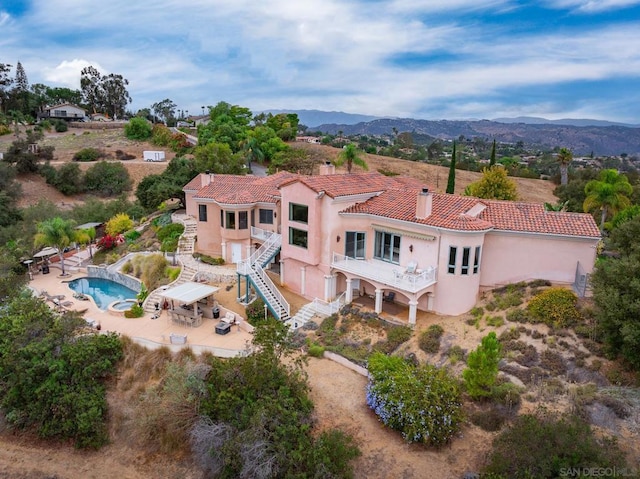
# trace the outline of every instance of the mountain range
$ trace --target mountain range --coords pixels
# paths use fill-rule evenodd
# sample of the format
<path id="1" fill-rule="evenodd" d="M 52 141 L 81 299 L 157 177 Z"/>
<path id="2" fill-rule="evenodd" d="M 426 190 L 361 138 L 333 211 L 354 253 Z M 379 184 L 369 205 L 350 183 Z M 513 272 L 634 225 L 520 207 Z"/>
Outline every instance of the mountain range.
<path id="1" fill-rule="evenodd" d="M 550 120 L 534 117 L 500 118 L 493 120 L 427 120 L 404 118 L 390 118 L 370 117 L 340 112 L 325 112 L 314 110 L 270 110 L 274 113 L 296 113 L 302 124 L 308 125 L 309 130 L 330 134 L 357 135 L 391 135 L 395 132 L 411 132 L 428 135 L 434 138 L 445 140 L 457 139 L 462 135 L 466 138 L 480 137 L 505 143 L 515 143 L 522 141 L 525 145 L 542 149 L 552 149 L 556 147 L 566 147 L 571 149 L 575 155 L 611 156 L 626 153 L 631 156 L 640 156 L 640 126 L 599 120 L 581 119 Z M 324 119 L 325 123 L 316 123 Z"/>

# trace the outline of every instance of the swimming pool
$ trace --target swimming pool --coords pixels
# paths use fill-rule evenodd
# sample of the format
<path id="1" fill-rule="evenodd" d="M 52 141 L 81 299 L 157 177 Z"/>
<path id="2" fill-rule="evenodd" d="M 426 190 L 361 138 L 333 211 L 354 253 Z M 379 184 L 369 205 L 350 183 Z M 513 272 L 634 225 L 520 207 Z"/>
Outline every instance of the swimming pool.
<path id="1" fill-rule="evenodd" d="M 80 278 L 70 281 L 68 284 L 69 288 L 76 292 L 90 295 L 94 300 L 97 306 L 102 310 L 107 310 L 109 304 L 119 300 L 130 299 L 136 298 L 137 292 L 116 282 L 107 279 L 97 278 Z"/>

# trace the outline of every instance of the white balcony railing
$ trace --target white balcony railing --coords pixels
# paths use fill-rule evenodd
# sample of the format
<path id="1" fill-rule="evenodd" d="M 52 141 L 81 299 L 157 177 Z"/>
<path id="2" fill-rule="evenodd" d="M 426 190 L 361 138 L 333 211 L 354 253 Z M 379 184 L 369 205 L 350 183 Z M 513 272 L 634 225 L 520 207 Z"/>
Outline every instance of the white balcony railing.
<path id="1" fill-rule="evenodd" d="M 412 273 L 407 272 L 405 267 L 374 259 L 354 259 L 338 253 L 333 253 L 332 268 L 383 284 L 397 289 L 413 293 L 432 285 L 437 282 L 437 268 L 432 266 L 424 269 L 417 269 Z"/>
<path id="2" fill-rule="evenodd" d="M 318 298 L 315 298 L 312 303 L 313 310 L 317 314 L 321 314 L 329 316 L 339 311 L 345 303 L 345 293 L 343 293 L 334 300 L 330 302 L 325 301 Z"/>

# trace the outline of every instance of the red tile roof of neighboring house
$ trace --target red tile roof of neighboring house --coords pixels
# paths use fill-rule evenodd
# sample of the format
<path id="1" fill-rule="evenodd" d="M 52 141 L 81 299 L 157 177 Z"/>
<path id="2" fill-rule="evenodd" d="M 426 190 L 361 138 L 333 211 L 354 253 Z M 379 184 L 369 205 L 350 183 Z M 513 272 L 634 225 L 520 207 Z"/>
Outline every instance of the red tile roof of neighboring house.
<path id="1" fill-rule="evenodd" d="M 419 189 L 404 189 L 392 188 L 371 199 L 354 205 L 344 210 L 343 213 L 363 213 L 447 229 L 465 231 L 498 230 L 600 238 L 600 232 L 592 216 L 587 214 L 544 211 L 543 204 L 490 200 L 444 194 L 433 194 L 432 210 L 431 215 L 423 219 L 416 218 L 416 206 Z M 467 213 L 479 203 L 487 206 L 476 217 Z"/>

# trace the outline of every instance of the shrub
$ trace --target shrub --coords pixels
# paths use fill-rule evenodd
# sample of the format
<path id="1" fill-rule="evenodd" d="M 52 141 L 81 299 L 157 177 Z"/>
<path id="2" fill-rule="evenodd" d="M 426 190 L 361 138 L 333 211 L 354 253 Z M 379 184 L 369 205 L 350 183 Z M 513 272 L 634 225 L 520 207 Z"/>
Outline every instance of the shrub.
<path id="1" fill-rule="evenodd" d="M 466 359 L 465 358 L 465 350 L 463 349 L 458 345 L 454 345 L 446 353 L 452 365 L 456 364 L 458 361 Z"/>
<path id="2" fill-rule="evenodd" d="M 562 416 L 549 413 L 539 413 L 535 415 L 524 415 L 517 418 L 512 425 L 495 439 L 489 460 L 484 472 L 502 475 L 511 478 L 533 478 L 562 477 L 566 475 L 566 471 L 578 469 L 582 471 L 588 468 L 616 468 L 622 470 L 626 467 L 624 456 L 614 440 L 598 438 L 587 423 L 575 416 Z"/>
<path id="3" fill-rule="evenodd" d="M 540 356 L 540 366 L 545 369 L 549 370 L 553 375 L 557 376 L 565 374 L 567 370 L 567 366 L 565 361 L 559 353 L 547 349 L 542 352 Z"/>
<path id="4" fill-rule="evenodd" d="M 121 213 L 114 216 L 106 223 L 105 227 L 105 231 L 109 234 L 113 236 L 123 233 L 129 230 L 133 227 L 133 222 L 127 214 Z"/>
<path id="5" fill-rule="evenodd" d="M 407 341 L 412 337 L 413 331 L 410 327 L 406 326 L 390 326 L 387 331 L 387 341 L 392 349 L 392 351 L 394 350 L 403 343 Z"/>
<path id="6" fill-rule="evenodd" d="M 496 327 L 496 328 L 501 326 L 504 325 L 504 319 L 500 316 L 487 316 L 486 321 L 487 325 L 492 327 Z"/>
<path id="7" fill-rule="evenodd" d="M 249 323 L 255 326 L 265 320 L 265 304 L 262 299 L 258 298 L 246 307 L 245 311 L 247 316 L 247 319 Z M 267 309 L 267 317 L 271 314 Z"/>
<path id="8" fill-rule="evenodd" d="M 131 230 L 129 231 L 128 231 L 123 235 L 127 243 L 130 244 L 136 241 L 141 235 L 140 231 L 135 230 Z"/>
<path id="9" fill-rule="evenodd" d="M 133 305 L 129 310 L 124 311 L 124 316 L 127 318 L 138 318 L 143 316 L 144 314 L 144 309 L 140 306 L 136 304 L 137 305 Z"/>
<path id="10" fill-rule="evenodd" d="M 571 291 L 565 288 L 555 287 L 544 291 L 532 298 L 527 307 L 528 311 L 535 320 L 546 324 L 551 327 L 560 328 L 571 326 L 579 320 L 580 316 L 579 312 L 576 307 L 577 301 L 577 296 Z"/>
<path id="11" fill-rule="evenodd" d="M 78 162 L 93 162 L 106 157 L 106 154 L 102 151 L 98 149 L 89 147 L 90 148 L 85 148 L 75 153 L 72 160 Z"/>
<path id="12" fill-rule="evenodd" d="M 441 325 L 434 324 L 429 327 L 426 331 L 422 332 L 419 338 L 419 347 L 425 352 L 430 354 L 434 354 L 438 352 L 440 348 L 440 340 L 444 331 Z"/>
<path id="13" fill-rule="evenodd" d="M 469 416 L 471 423 L 479 427 L 485 431 L 492 432 L 500 430 L 506 421 L 509 419 L 510 415 L 504 408 L 492 408 L 487 410 L 477 411 L 473 413 Z"/>
<path id="14" fill-rule="evenodd" d="M 308 352 L 309 355 L 315 357 L 319 358 L 323 357 L 323 356 L 325 349 L 324 347 L 316 343 L 311 343 L 313 344 L 309 345 Z"/>
<path id="15" fill-rule="evenodd" d="M 127 169 L 120 162 L 113 162 L 101 161 L 90 167 L 85 173 L 84 179 L 86 190 L 93 193 L 104 196 L 115 196 L 131 189 L 132 181 Z"/>
<path id="16" fill-rule="evenodd" d="M 524 323 L 529 321 L 530 319 L 529 315 L 526 309 L 520 308 L 513 308 L 508 310 L 506 314 L 507 321 Z"/>
<path id="17" fill-rule="evenodd" d="M 124 129 L 126 137 L 133 140 L 143 140 L 147 139 L 151 137 L 152 131 L 152 126 L 146 119 L 139 117 L 134 117 L 126 124 Z"/>
<path id="18" fill-rule="evenodd" d="M 163 226 L 158 230 L 156 234 L 160 243 L 170 239 L 177 239 L 183 234 L 184 230 L 184 225 L 177 223 L 173 223 Z"/>
<path id="19" fill-rule="evenodd" d="M 476 399 L 489 396 L 491 388 L 497 379 L 498 371 L 498 365 L 501 355 L 501 345 L 498 340 L 495 333 L 491 332 L 486 336 L 482 338 L 481 343 L 474 352 L 469 353 L 467 360 L 467 367 L 463 372 L 463 376 L 466 389 L 471 398 Z"/>
<path id="20" fill-rule="evenodd" d="M 58 132 L 64 132 L 68 131 L 68 124 L 63 120 L 56 120 L 55 123 L 55 131 Z"/>
<path id="21" fill-rule="evenodd" d="M 446 370 L 427 365 L 416 367 L 397 357 L 389 357 L 377 352 L 369 357 L 368 367 L 370 375 L 366 396 L 368 405 L 385 425 L 399 431 L 407 442 L 417 442 L 433 446 L 439 446 L 447 443 L 458 430 L 462 419 L 460 396 L 457 382 Z"/>

